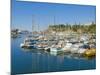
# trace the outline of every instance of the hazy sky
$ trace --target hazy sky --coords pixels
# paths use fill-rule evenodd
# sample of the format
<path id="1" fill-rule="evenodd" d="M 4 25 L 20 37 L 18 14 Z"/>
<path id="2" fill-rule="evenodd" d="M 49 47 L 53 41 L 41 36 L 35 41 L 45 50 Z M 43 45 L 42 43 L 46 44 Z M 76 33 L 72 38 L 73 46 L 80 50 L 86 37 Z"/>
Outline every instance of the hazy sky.
<path id="1" fill-rule="evenodd" d="M 96 11 L 95 13 L 96 7 L 94 6 L 78 5 L 66 4 L 62 4 L 46 3 L 30 2 L 23 2 L 17 1 L 17 2 L 13 0 L 12 1 L 12 15 L 11 13 L 12 18 L 12 22 L 11 24 L 12 28 L 26 29 L 31 31 L 32 29 L 32 16 L 34 20 L 33 21 L 34 25 L 36 26 L 35 28 L 36 30 L 39 24 L 39 29 L 41 30 L 46 29 L 48 25 L 53 24 L 54 24 L 54 15 L 55 17 L 55 23 L 58 24 L 63 24 L 70 23 L 68 24 L 80 23 L 84 24 L 89 23 L 96 20 L 95 19 L 96 15 L 95 17 Z"/>

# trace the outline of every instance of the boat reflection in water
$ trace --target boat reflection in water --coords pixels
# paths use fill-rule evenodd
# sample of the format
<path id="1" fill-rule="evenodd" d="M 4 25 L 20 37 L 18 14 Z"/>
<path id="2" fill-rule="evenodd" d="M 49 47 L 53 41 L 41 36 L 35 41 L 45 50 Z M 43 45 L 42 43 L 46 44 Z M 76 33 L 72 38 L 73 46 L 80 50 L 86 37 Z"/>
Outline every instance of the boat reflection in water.
<path id="1" fill-rule="evenodd" d="M 86 56 L 82 54 L 75 53 L 65 52 L 60 51 L 56 52 L 52 51 L 46 51 L 42 49 L 41 50 L 39 49 L 27 49 L 23 48 L 22 50 L 25 52 L 32 53 L 42 54 L 45 53 L 49 55 L 60 57 L 61 57 L 62 60 L 64 57 L 68 59 L 78 59 L 76 60 L 80 59 L 87 60 L 91 60 L 95 58 L 95 55 L 91 56 Z M 55 49 L 55 51 L 56 51 L 56 50 Z"/>

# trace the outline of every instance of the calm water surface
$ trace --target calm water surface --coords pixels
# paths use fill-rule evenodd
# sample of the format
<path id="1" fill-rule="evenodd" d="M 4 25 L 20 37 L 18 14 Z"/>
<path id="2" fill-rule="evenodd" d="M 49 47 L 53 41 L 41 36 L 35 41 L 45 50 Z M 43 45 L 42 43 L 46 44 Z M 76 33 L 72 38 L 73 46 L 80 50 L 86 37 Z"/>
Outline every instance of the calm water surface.
<path id="1" fill-rule="evenodd" d="M 26 37 L 22 36 L 20 37 L 22 38 L 19 38 L 11 39 L 11 58 L 12 56 L 11 65 L 12 75 L 18 74 L 31 73 L 49 72 L 60 71 L 78 70 L 91 69 L 95 69 L 96 63 L 95 58 L 90 59 L 82 58 L 74 58 L 67 55 L 52 55 L 49 53 L 45 52 L 41 50 L 42 51 L 36 50 L 30 51 L 22 49 L 21 47 L 20 49 L 20 43 L 22 43 L 24 38 Z"/>

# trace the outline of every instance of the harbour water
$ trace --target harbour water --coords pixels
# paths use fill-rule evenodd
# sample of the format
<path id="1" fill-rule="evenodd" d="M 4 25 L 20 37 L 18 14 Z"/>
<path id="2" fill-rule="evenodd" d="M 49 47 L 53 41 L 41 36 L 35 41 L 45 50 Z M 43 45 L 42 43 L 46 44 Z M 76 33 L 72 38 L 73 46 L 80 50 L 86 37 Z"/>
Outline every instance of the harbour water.
<path id="1" fill-rule="evenodd" d="M 18 74 L 31 73 L 35 73 L 48 72 L 67 71 L 80 70 L 84 70 L 95 69 L 96 67 L 96 60 L 95 58 L 89 59 L 85 58 L 71 57 L 71 55 L 64 54 L 63 56 L 63 54 L 59 55 L 53 55 L 48 52 L 44 52 L 43 50 L 25 50 L 21 48 L 20 47 L 20 43 L 24 41 L 22 40 L 26 37 L 23 35 L 21 37 L 15 38 L 13 39 L 12 37 L 11 42 L 11 71 L 12 75 Z"/>

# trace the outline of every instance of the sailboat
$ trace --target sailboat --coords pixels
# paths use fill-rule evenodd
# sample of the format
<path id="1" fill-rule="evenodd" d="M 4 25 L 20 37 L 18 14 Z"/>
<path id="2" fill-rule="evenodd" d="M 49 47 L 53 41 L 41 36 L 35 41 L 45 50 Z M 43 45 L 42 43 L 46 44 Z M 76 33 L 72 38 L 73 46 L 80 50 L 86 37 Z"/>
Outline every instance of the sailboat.
<path id="1" fill-rule="evenodd" d="M 31 37 L 27 37 L 24 41 L 24 42 L 20 44 L 21 49 L 22 48 L 35 49 L 36 49 L 36 44 L 38 40 L 33 36 L 34 34 L 33 35 L 34 30 L 33 17 L 32 18 L 32 36 Z"/>
<path id="2" fill-rule="evenodd" d="M 57 35 L 57 31 L 56 30 L 55 37 L 57 38 L 55 38 L 57 41 L 57 43 L 54 43 L 50 48 L 50 54 L 54 54 L 55 55 L 59 54 L 63 52 L 62 45 L 63 47 L 63 42 L 60 40 L 59 39 Z M 54 26 L 55 24 L 55 15 L 54 17 Z"/>

